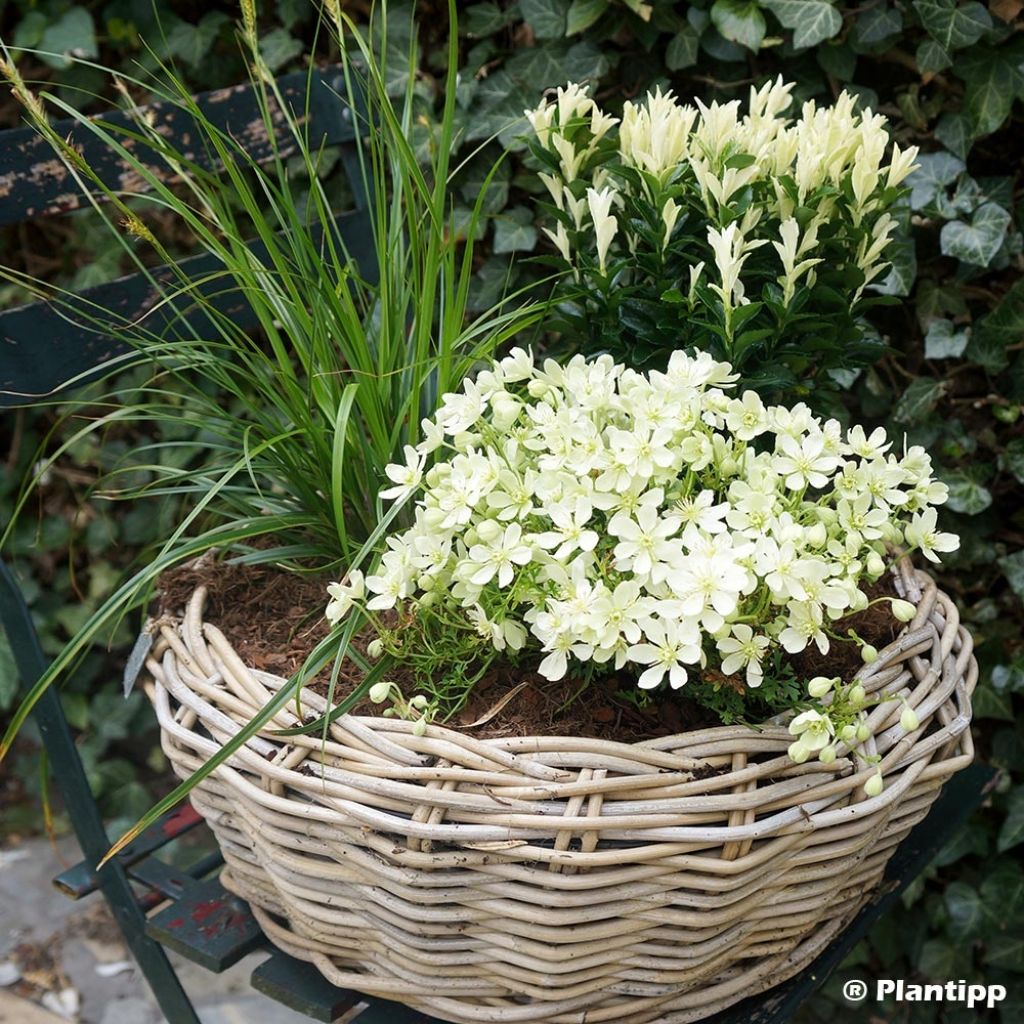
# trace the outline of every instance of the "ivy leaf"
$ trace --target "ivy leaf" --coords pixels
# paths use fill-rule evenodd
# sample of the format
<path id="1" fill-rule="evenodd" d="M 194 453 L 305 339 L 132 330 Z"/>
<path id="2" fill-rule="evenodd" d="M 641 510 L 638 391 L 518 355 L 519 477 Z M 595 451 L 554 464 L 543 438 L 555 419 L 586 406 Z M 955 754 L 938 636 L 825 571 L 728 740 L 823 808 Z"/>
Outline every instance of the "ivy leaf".
<path id="1" fill-rule="evenodd" d="M 913 210 L 921 210 L 933 200 L 938 192 L 954 182 L 965 169 L 965 163 L 953 154 L 945 151 L 920 155 L 916 161 L 918 167 L 906 178 L 906 184 L 911 187 L 910 202 Z"/>
<path id="2" fill-rule="evenodd" d="M 1014 722 L 1016 718 L 1012 707 L 1011 696 L 1007 693 L 997 693 L 989 686 L 979 686 L 972 698 L 972 711 L 976 718 L 984 718 Z"/>
<path id="3" fill-rule="evenodd" d="M 925 356 L 929 359 L 940 359 L 959 358 L 966 349 L 968 342 L 968 336 L 966 330 L 957 330 L 951 320 L 941 318 L 932 321 L 929 325 L 925 338 Z"/>
<path id="4" fill-rule="evenodd" d="M 992 311 L 979 322 L 977 332 L 984 341 L 997 343 L 1004 348 L 1021 340 L 1024 335 L 1024 280 L 1017 280 Z"/>
<path id="5" fill-rule="evenodd" d="M 73 62 L 72 58 L 95 58 L 99 55 L 93 18 L 90 12 L 82 6 L 72 6 L 59 18 L 48 25 L 39 42 L 39 49 L 48 53 L 39 55 L 46 64 L 58 70 L 66 70 L 72 66 Z"/>
<path id="6" fill-rule="evenodd" d="M 815 56 L 820 67 L 838 80 L 845 83 L 850 82 L 853 77 L 856 68 L 857 56 L 849 46 L 844 43 L 832 42 L 817 48 Z"/>
<path id="7" fill-rule="evenodd" d="M 973 134 L 977 136 L 988 135 L 995 131 L 1005 122 L 1012 108 L 1014 98 L 1024 83 L 1024 75 L 1017 65 L 1019 61 L 1001 50 L 978 46 L 964 54 L 958 63 L 966 85 L 964 103 L 964 109 L 972 125 Z"/>
<path id="8" fill-rule="evenodd" d="M 997 848 L 1000 853 L 1005 852 L 1024 841 L 1024 786 L 1017 786 L 1011 794 L 1008 803 L 1008 813 L 1000 829 L 997 842 Z"/>
<path id="9" fill-rule="evenodd" d="M 472 38 L 482 38 L 493 34 L 503 29 L 509 22 L 509 12 L 504 10 L 493 0 L 487 2 L 474 4 L 466 9 L 462 17 L 462 28 L 466 35 Z"/>
<path id="10" fill-rule="evenodd" d="M 711 9 L 711 18 L 714 25 L 725 39 L 738 43 L 755 52 L 759 49 L 766 32 L 766 21 L 757 4 L 751 0 L 716 0 Z"/>
<path id="11" fill-rule="evenodd" d="M 979 892 L 965 882 L 953 881 L 946 889 L 944 896 L 945 905 L 950 918 L 950 934 L 958 942 L 969 941 L 985 930 L 987 916 Z"/>
<path id="12" fill-rule="evenodd" d="M 569 48 L 561 65 L 563 78 L 555 77 L 554 82 L 561 84 L 567 76 L 569 81 L 597 80 L 607 73 L 609 66 L 609 59 L 603 50 L 588 40 L 581 40 Z"/>
<path id="13" fill-rule="evenodd" d="M 920 377 L 911 382 L 897 403 L 892 416 L 898 422 L 910 425 L 923 421 L 934 409 L 945 390 L 944 382 L 932 378 Z"/>
<path id="14" fill-rule="evenodd" d="M 260 51 L 269 68 L 273 71 L 277 71 L 303 53 L 306 45 L 299 39 L 291 35 L 286 29 L 280 27 L 270 31 L 259 40 Z"/>
<path id="15" fill-rule="evenodd" d="M 533 223 L 533 213 L 525 207 L 515 207 L 505 211 L 494 220 L 495 228 L 493 250 L 495 254 L 501 254 L 519 251 L 532 251 L 537 243 L 537 230 Z"/>
<path id="16" fill-rule="evenodd" d="M 1011 473 L 1020 483 L 1024 483 L 1024 438 L 1016 438 L 1008 442 L 1004 450 L 999 456 L 999 466 L 1003 471 Z"/>
<path id="17" fill-rule="evenodd" d="M 1012 925 L 1008 931 L 996 931 L 986 940 L 984 962 L 986 966 L 1020 972 L 1024 969 L 1024 932 L 1019 925 Z"/>
<path id="18" fill-rule="evenodd" d="M 958 949 L 949 943 L 940 939 L 933 939 L 924 943 L 918 957 L 917 969 L 927 978 L 938 978 L 953 977 L 958 969 L 961 955 Z"/>
<path id="19" fill-rule="evenodd" d="M 15 47 L 34 48 L 38 46 L 49 23 L 49 18 L 41 11 L 37 9 L 28 11 L 17 24 L 12 37 Z"/>
<path id="20" fill-rule="evenodd" d="M 181 20 L 167 36 L 167 51 L 194 68 L 198 67 L 214 44 L 221 29 L 230 19 L 224 12 L 212 11 L 206 14 L 195 26 Z M 278 65 L 272 65 L 264 52 L 264 58 L 273 71 Z M 274 30 L 291 38 L 283 28 Z M 271 32 L 265 39 L 269 38 L 275 33 Z M 261 51 L 265 41 L 261 40 Z M 296 55 L 292 53 L 288 59 Z"/>
<path id="21" fill-rule="evenodd" d="M 991 506 L 993 498 L 989 490 L 962 470 L 954 470 L 942 474 L 942 481 L 950 488 L 947 506 L 950 510 L 967 515 L 976 515 Z"/>
<path id="22" fill-rule="evenodd" d="M 962 112 L 946 112 L 939 120 L 935 128 L 935 136 L 945 147 L 962 159 L 966 158 L 971 147 L 972 139 L 968 118 Z"/>
<path id="23" fill-rule="evenodd" d="M 838 34 L 842 27 L 842 19 L 838 11 L 824 0 L 763 0 L 763 6 L 770 10 L 784 27 L 794 30 L 793 42 L 794 48 L 799 50 L 814 46 Z"/>
<path id="24" fill-rule="evenodd" d="M 983 204 L 975 211 L 969 223 L 962 221 L 951 221 L 943 226 L 940 236 L 941 250 L 943 254 L 980 267 L 987 267 L 1002 245 L 1012 216 L 996 203 L 988 202 Z"/>
<path id="25" fill-rule="evenodd" d="M 890 271 L 880 283 L 868 286 L 871 290 L 883 295 L 909 296 L 917 274 L 917 254 L 913 239 L 907 236 L 895 238 L 884 254 L 890 263 Z"/>
<path id="26" fill-rule="evenodd" d="M 952 58 L 947 50 L 940 44 L 933 39 L 926 39 L 917 47 L 915 59 L 918 69 L 922 74 L 935 74 L 949 67 L 952 63 Z"/>
<path id="27" fill-rule="evenodd" d="M 855 20 L 851 40 L 861 48 L 873 48 L 897 36 L 903 30 L 903 17 L 897 8 L 883 4 L 867 10 Z"/>
<path id="28" fill-rule="evenodd" d="M 567 29 L 567 3 L 563 0 L 520 0 L 520 11 L 523 18 L 538 39 L 559 39 L 565 36 Z"/>
<path id="29" fill-rule="evenodd" d="M 1024 598 L 1024 549 L 998 559 L 998 564 L 1011 587 L 1018 597 Z"/>
<path id="30" fill-rule="evenodd" d="M 669 70 L 676 71 L 692 66 L 698 61 L 700 34 L 690 23 L 685 23 L 673 37 L 668 45 L 666 53 L 666 65 Z"/>
<path id="31" fill-rule="evenodd" d="M 986 30 L 992 27 L 992 20 L 987 10 L 979 3 L 974 1 L 958 6 L 957 0 L 914 0 L 913 5 L 917 11 L 923 25 L 936 42 L 947 52 L 973 45 L 979 40 Z"/>
<path id="32" fill-rule="evenodd" d="M 609 0 L 572 0 L 567 13 L 566 35 L 572 35 L 582 32 L 594 24 L 609 7 Z"/>

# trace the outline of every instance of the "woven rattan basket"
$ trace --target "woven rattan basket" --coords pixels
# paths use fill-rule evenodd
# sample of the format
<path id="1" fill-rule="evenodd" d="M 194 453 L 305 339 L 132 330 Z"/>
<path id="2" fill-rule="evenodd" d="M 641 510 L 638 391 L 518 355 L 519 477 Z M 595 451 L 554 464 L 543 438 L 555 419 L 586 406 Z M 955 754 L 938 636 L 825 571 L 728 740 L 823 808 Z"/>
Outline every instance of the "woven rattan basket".
<path id="1" fill-rule="evenodd" d="M 226 861 L 223 883 L 249 902 L 273 943 L 313 963 L 335 984 L 401 1001 L 453 1022 L 635 1023 L 693 1021 L 781 982 L 807 965 L 870 897 L 894 848 L 926 813 L 946 778 L 972 761 L 970 697 L 978 674 L 971 643 L 953 604 L 927 575 L 902 564 L 898 589 L 918 606 L 917 617 L 860 677 L 867 691 L 903 694 L 923 725 L 908 736 L 899 724 L 900 701 L 885 702 L 872 712 L 873 751 L 880 755 L 885 790 L 868 799 L 862 787 L 874 770 L 841 755 L 833 764 L 794 764 L 785 754 L 791 739 L 783 725 L 716 728 L 632 744 L 560 736 L 483 740 L 433 725 L 420 738 L 401 720 L 345 716 L 334 722 L 325 748 L 319 736 L 283 739 L 264 732 L 194 790 L 192 800 L 216 833 Z M 180 624 L 164 626 L 148 667 L 165 750 L 179 776 L 188 777 L 284 683 L 281 678 L 246 667 L 214 624 L 202 622 L 204 591 L 198 590 Z M 270 728 L 296 725 L 291 701 Z M 325 701 L 308 691 L 304 706 L 322 714 Z"/>

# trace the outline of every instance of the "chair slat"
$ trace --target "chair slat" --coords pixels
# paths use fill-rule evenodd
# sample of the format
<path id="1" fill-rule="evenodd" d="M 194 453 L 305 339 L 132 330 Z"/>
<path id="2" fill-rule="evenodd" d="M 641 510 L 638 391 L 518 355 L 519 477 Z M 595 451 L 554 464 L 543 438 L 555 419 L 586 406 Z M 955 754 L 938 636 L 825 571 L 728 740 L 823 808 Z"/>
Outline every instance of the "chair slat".
<path id="1" fill-rule="evenodd" d="M 146 830 L 120 854 L 118 859 L 124 866 L 128 867 L 143 859 L 202 823 L 202 819 L 188 802 L 164 815 Z M 92 868 L 87 861 L 82 860 L 54 877 L 54 885 L 70 898 L 76 900 L 90 894 L 98 888 L 98 881 Z"/>
<path id="2" fill-rule="evenodd" d="M 97 310 L 110 309 L 126 321 L 143 320 L 148 333 L 159 336 L 169 330 L 178 335 L 214 337 L 208 314 L 201 308 L 188 308 L 189 300 L 179 299 L 177 314 L 170 305 L 158 305 L 164 288 L 183 278 L 197 282 L 217 273 L 220 263 L 209 253 L 183 260 L 176 269 L 166 266 L 150 271 L 156 284 L 140 273 L 84 290 L 80 297 L 69 297 L 66 305 L 35 303 L 0 313 L 0 408 L 30 404 L 44 397 L 52 396 L 71 380 L 80 385 L 91 371 L 100 372 L 106 364 L 133 351 L 95 323 Z M 334 226 L 353 263 L 370 274 L 376 266 L 372 236 L 367 211 L 355 211 L 338 216 Z M 219 312 L 230 316 L 236 325 L 245 330 L 256 326 L 256 317 L 245 297 L 220 276 L 195 287 Z M 267 253 L 264 243 L 252 243 L 250 247 L 260 258 Z"/>
<path id="3" fill-rule="evenodd" d="M 268 959 L 255 968 L 251 976 L 252 986 L 258 991 L 297 1012 L 316 1021 L 331 1024 L 358 1004 L 364 997 L 352 991 L 335 987 L 311 964 L 292 957 L 279 951 L 274 951 Z"/>
<path id="4" fill-rule="evenodd" d="M 88 200 L 48 143 L 33 127 L 0 131 L 0 225 L 68 212 L 88 204 Z M 260 111 L 257 95 L 252 85 L 242 85 L 200 94 L 195 99 L 205 115 L 215 126 L 232 134 L 256 162 L 265 163 L 276 155 Z M 340 97 L 346 94 L 344 78 L 338 66 L 312 71 L 309 93 L 309 126 L 311 147 L 355 142 L 358 118 Z M 106 112 L 98 119 L 108 125 L 131 128 L 140 113 L 186 156 L 201 167 L 212 169 L 217 163 L 202 146 L 203 135 L 196 128 L 192 114 L 175 105 L 157 101 L 132 114 L 121 111 Z M 104 142 L 75 119 L 58 121 L 52 126 L 63 137 L 70 139 L 107 187 L 137 193 L 144 190 L 144 183 Z M 296 72 L 277 80 L 285 102 L 296 116 L 306 111 L 307 72 Z M 173 171 L 157 157 L 149 169 L 162 180 L 173 180 Z M 278 137 L 280 155 L 289 155 L 292 149 L 286 129 Z M 283 115 L 278 109 L 277 119 L 283 130 Z"/>
<path id="5" fill-rule="evenodd" d="M 210 970 L 218 973 L 226 969 L 253 950 L 265 944 L 266 940 L 247 905 L 225 889 L 217 877 L 188 887 L 184 896 L 149 919 L 146 925 L 146 934 L 159 943 Z"/>

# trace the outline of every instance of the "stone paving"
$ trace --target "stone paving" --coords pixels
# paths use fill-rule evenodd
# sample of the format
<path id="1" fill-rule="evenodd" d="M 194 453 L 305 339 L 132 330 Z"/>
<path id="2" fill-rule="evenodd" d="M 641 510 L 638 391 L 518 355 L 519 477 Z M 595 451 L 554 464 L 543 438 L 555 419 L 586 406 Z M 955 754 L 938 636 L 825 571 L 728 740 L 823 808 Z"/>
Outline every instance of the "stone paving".
<path id="1" fill-rule="evenodd" d="M 46 839 L 34 839 L 0 850 L 0 1024 L 66 1024 L 70 1020 L 86 1024 L 162 1024 L 162 1018 L 141 975 L 127 951 L 100 895 L 73 902 L 52 887 L 51 878 L 79 858 L 74 840 L 61 839 L 55 849 Z M 219 976 L 171 954 L 172 960 L 204 1024 L 308 1024 L 308 1020 L 252 990 L 248 980 L 253 969 L 266 954 L 255 953 Z M 19 981 L 14 963 L 29 964 Z"/>

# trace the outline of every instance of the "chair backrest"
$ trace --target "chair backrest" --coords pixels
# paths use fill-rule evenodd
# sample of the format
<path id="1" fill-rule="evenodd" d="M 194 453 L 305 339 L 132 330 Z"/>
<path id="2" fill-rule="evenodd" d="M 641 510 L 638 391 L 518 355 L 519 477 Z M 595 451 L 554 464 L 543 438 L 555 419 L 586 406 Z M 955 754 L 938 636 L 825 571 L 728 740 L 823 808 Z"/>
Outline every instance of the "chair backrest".
<path id="1" fill-rule="evenodd" d="M 0 407 L 21 406 L 58 393 L 69 380 L 79 379 L 129 350 L 122 343 L 97 329 L 94 310 L 110 308 L 129 321 L 149 311 L 147 329 L 157 334 L 173 321 L 176 329 L 202 330 L 209 322 L 201 309 L 180 313 L 160 301 L 162 285 L 187 279 L 212 282 L 199 287 L 209 302 L 243 328 L 255 326 L 255 317 L 242 295 L 225 290 L 224 280 L 210 278 L 219 267 L 216 259 L 207 253 L 145 274 L 134 274 L 83 291 L 78 299 L 61 300 L 60 308 L 42 301 L 0 312 Z M 297 112 L 307 110 L 310 145 L 338 146 L 356 203 L 356 210 L 337 217 L 334 226 L 354 261 L 371 269 L 373 250 L 359 165 L 358 142 L 363 113 L 345 102 L 346 84 L 340 68 L 334 67 L 310 73 L 300 72 L 279 79 L 283 100 Z M 89 203 L 45 139 L 30 127 L 0 132 L 0 226 L 62 214 Z M 268 135 L 253 86 L 244 85 L 202 94 L 195 98 L 205 117 L 243 142 L 252 159 L 261 163 L 289 154 L 291 138 L 284 129 L 275 141 Z M 76 120 L 54 123 L 55 130 L 72 141 L 106 186 L 138 193 L 143 183 L 101 140 Z M 197 145 L 188 155 L 199 166 L 214 168 L 214 160 L 198 144 L 200 136 L 191 113 L 173 105 L 155 103 L 140 112 L 183 150 L 195 138 Z M 103 115 L 102 122 L 130 127 L 134 116 L 119 111 Z M 172 176 L 165 163 L 154 160 L 152 172 L 168 180 Z"/>

